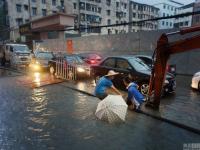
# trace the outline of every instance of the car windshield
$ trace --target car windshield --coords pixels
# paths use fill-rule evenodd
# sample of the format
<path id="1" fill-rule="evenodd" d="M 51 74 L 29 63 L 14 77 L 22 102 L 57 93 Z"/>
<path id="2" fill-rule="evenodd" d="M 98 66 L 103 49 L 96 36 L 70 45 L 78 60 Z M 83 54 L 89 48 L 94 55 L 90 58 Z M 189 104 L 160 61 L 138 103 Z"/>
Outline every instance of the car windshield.
<path id="1" fill-rule="evenodd" d="M 53 58 L 53 54 L 49 52 L 39 52 L 41 53 L 37 53 L 36 57 L 39 58 L 48 59 L 52 59 Z"/>
<path id="2" fill-rule="evenodd" d="M 28 47 L 25 45 L 15 45 L 13 46 L 12 46 L 14 50 L 19 51 L 25 52 L 29 52 L 30 51 Z"/>
<path id="3" fill-rule="evenodd" d="M 135 69 L 135 70 L 139 71 L 150 70 L 149 66 L 146 65 L 141 59 L 135 58 L 130 58 L 129 60 L 131 64 Z"/>
<path id="4" fill-rule="evenodd" d="M 80 57 L 76 56 L 66 56 L 66 58 L 67 62 L 71 63 L 80 64 L 84 63 L 82 59 Z"/>

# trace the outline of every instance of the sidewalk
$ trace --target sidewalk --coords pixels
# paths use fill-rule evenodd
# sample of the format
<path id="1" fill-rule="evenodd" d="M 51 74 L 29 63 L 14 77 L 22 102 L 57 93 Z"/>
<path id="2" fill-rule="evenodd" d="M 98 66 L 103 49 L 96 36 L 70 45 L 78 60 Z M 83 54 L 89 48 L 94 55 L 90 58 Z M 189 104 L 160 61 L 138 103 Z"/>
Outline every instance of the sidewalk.
<path id="1" fill-rule="evenodd" d="M 200 93 L 191 89 L 190 88 L 190 77 L 183 76 L 179 76 L 178 78 L 177 76 L 177 86 L 176 93 L 168 96 L 161 99 L 161 102 L 159 111 L 153 110 L 147 107 L 143 106 L 141 109 L 145 114 L 149 114 L 150 116 L 154 116 L 157 118 L 163 118 L 170 121 L 175 122 L 184 126 L 187 126 L 195 129 L 196 130 L 200 131 L 200 100 Z M 62 83 L 62 85 L 75 89 L 79 89 L 78 90 L 90 95 L 93 95 L 94 88 L 95 86 L 94 81 L 89 80 L 85 80 L 85 81 L 75 83 L 69 82 Z"/>

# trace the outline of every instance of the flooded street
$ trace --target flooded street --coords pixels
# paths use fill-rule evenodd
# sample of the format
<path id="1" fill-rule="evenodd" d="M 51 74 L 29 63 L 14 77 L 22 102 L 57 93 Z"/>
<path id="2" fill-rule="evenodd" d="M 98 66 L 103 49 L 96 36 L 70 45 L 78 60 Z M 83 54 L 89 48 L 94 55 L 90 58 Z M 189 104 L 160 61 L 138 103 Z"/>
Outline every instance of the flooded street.
<path id="1" fill-rule="evenodd" d="M 117 149 L 144 149 L 160 150 L 159 145 L 162 145 L 162 149 L 183 149 L 183 144 L 194 143 L 200 143 L 200 135 L 152 118 L 141 114 L 129 111 L 125 123 L 116 125 L 106 123 L 96 119 L 94 114 L 99 100 L 96 98 L 68 88 L 67 86 L 72 87 L 72 83 L 67 82 L 63 83 L 61 81 L 44 74 L 22 74 L 10 71 L 0 70 L 0 150 L 55 150 L 78 149 L 106 149 L 110 150 Z M 181 77 L 177 79 L 177 91 L 175 95 L 163 99 L 161 107 L 160 115 L 164 116 L 168 118 L 174 117 L 175 120 L 183 120 L 184 123 L 199 129 L 200 103 L 200 94 L 186 87 L 189 83 L 189 77 Z M 85 82 L 80 82 L 73 86 L 81 90 L 85 90 L 89 92 L 93 91 L 93 85 Z M 177 110 L 188 115 L 186 116 L 177 116 Z"/>

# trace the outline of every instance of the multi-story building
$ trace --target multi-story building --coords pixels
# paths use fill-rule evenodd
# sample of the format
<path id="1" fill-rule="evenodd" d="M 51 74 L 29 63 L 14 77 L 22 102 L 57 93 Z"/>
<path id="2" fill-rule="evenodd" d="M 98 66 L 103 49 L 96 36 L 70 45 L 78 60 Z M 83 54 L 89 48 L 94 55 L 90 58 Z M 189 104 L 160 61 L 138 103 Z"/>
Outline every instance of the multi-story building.
<path id="1" fill-rule="evenodd" d="M 130 0 L 104 0 L 106 1 L 102 1 L 103 10 L 102 13 L 102 25 L 120 24 L 121 24 L 129 22 L 129 4 Z M 110 34 L 127 33 L 128 31 L 128 26 L 118 26 L 114 27 L 115 26 L 111 27 L 103 28 L 101 30 L 101 34 Z"/>
<path id="2" fill-rule="evenodd" d="M 82 33 L 100 33 L 100 29 L 98 28 L 89 28 L 92 27 L 101 25 L 102 19 L 102 5 L 101 0 L 72 0 L 73 5 L 72 9 L 73 8 L 71 12 L 68 12 L 77 16 L 75 22 L 77 28 L 80 27 L 81 34 Z"/>
<path id="3" fill-rule="evenodd" d="M 174 26 L 175 28 L 190 27 L 192 24 L 192 16 L 188 16 L 184 17 L 175 19 Z M 190 4 L 180 7 L 176 9 L 176 14 L 182 14 L 190 12 L 193 12 L 194 4 L 195 3 L 190 3 Z"/>
<path id="4" fill-rule="evenodd" d="M 130 20 L 129 21 L 131 22 L 145 20 L 149 19 L 153 19 L 157 17 L 158 17 L 159 14 L 158 13 L 159 9 L 153 6 L 145 4 L 138 3 L 133 1 L 131 1 L 130 4 L 130 11 L 129 16 Z M 137 32 L 139 30 L 156 30 L 158 27 L 158 22 L 156 21 L 147 21 L 149 22 L 144 22 L 139 24 L 135 23 L 129 26 L 129 31 L 132 32 Z"/>
<path id="5" fill-rule="evenodd" d="M 154 6 L 160 9 L 159 12 L 159 17 L 165 17 L 175 15 L 175 12 L 177 8 L 184 6 L 184 4 L 177 2 L 173 0 L 160 0 L 160 2 L 156 4 L 154 4 Z M 159 20 L 158 30 L 159 29 L 169 29 L 174 27 L 174 19 L 162 19 L 164 20 Z"/>
<path id="6" fill-rule="evenodd" d="M 192 24 L 193 26 L 200 25 L 200 15 L 198 14 L 199 15 L 194 15 L 192 19 Z M 197 11 L 199 11 L 200 9 L 200 0 L 196 0 L 194 4 L 194 12 Z"/>
<path id="7" fill-rule="evenodd" d="M 0 0 L 3 1 L 5 3 L 6 9 L 6 14 L 3 15 L 7 18 L 7 23 L 10 29 L 9 28 L 10 34 L 10 39 L 15 41 L 18 36 L 19 38 L 19 26 L 23 24 L 27 23 L 33 20 L 49 15 L 54 13 L 59 12 L 71 13 L 72 11 L 73 4 L 72 4 L 71 0 L 63 1 L 65 0 L 22 0 Z"/>

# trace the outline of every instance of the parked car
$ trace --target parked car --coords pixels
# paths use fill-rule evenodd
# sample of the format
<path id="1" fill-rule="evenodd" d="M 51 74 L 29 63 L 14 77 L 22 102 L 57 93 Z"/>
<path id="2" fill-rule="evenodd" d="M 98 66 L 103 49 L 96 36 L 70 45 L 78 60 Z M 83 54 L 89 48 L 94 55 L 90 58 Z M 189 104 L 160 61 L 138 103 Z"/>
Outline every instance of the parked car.
<path id="1" fill-rule="evenodd" d="M 0 53 L 1 61 L 2 65 L 5 65 L 6 61 L 7 62 L 12 66 L 24 65 L 28 65 L 30 63 L 31 59 L 31 51 L 28 47 L 27 45 L 23 44 L 4 44 L 3 47 L 4 48 L 0 51 L 1 55 Z"/>
<path id="2" fill-rule="evenodd" d="M 139 89 L 143 95 L 147 95 L 148 91 L 149 82 L 151 73 L 151 68 L 145 64 L 142 60 L 136 57 L 132 56 L 117 56 L 115 57 L 108 57 L 104 60 L 98 65 L 92 67 L 92 69 L 93 75 L 96 81 L 102 76 L 106 75 L 109 70 L 113 70 L 120 73 L 121 74 L 116 75 L 113 81 L 113 84 L 117 87 L 121 89 L 125 89 L 125 84 L 124 86 L 122 78 L 128 75 L 131 75 L 132 79 L 139 85 Z M 167 74 L 166 77 L 163 89 L 163 93 L 165 94 L 166 93 L 174 92 L 174 91 L 176 87 L 176 82 L 174 76 L 170 74 Z"/>
<path id="3" fill-rule="evenodd" d="M 78 79 L 81 78 L 85 77 L 89 77 L 90 75 L 90 66 L 83 61 L 80 57 L 80 56 L 73 54 L 72 55 L 64 54 L 62 58 L 62 60 L 65 60 L 67 64 L 68 64 L 75 67 L 76 69 L 76 75 Z M 56 71 L 56 61 L 57 61 L 61 58 L 59 57 L 54 57 L 53 59 L 49 61 L 49 71 L 50 73 L 55 75 Z"/>
<path id="4" fill-rule="evenodd" d="M 82 59 L 87 63 L 91 65 L 93 65 L 97 64 L 102 60 L 102 56 L 98 55 L 100 54 L 92 53 L 81 53 L 77 55 L 81 56 L 79 57 Z"/>
<path id="5" fill-rule="evenodd" d="M 198 89 L 196 90 L 200 91 L 200 72 L 198 72 L 194 74 L 192 78 L 192 80 L 191 87 L 194 89 Z"/>
<path id="6" fill-rule="evenodd" d="M 46 69 L 48 69 L 49 65 L 48 66 L 50 59 L 51 61 L 54 57 L 53 53 L 48 51 L 38 51 L 33 53 L 33 57 L 31 62 L 29 66 L 30 68 L 36 71 L 40 71 Z"/>
<path id="7" fill-rule="evenodd" d="M 152 56 L 144 55 L 136 55 L 134 56 L 140 59 L 147 65 L 152 68 L 153 62 Z M 166 70 L 168 71 L 166 72 L 173 73 L 171 74 L 176 75 L 176 66 L 174 65 L 167 64 Z"/>

